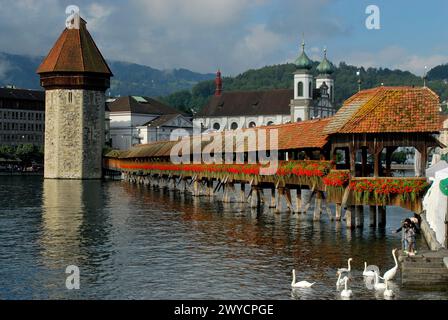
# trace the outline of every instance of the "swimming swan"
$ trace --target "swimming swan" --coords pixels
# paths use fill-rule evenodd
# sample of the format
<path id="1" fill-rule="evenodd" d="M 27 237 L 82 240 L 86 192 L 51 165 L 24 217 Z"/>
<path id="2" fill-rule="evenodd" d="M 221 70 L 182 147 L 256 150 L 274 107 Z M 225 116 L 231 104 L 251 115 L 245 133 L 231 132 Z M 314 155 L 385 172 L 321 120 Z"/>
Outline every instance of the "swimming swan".
<path id="1" fill-rule="evenodd" d="M 307 281 L 301 281 L 296 283 L 296 278 L 295 269 L 293 269 L 292 272 L 293 277 L 291 285 L 292 288 L 309 288 L 315 284 L 315 282 L 311 283 Z"/>
<path id="2" fill-rule="evenodd" d="M 386 288 L 386 284 L 384 283 L 380 283 L 379 281 L 379 277 L 378 273 L 375 272 L 375 276 L 374 289 L 377 290 L 385 290 Z"/>
<path id="3" fill-rule="evenodd" d="M 345 287 L 344 289 L 341 293 L 341 297 L 344 298 L 349 298 L 353 296 L 353 294 L 352 290 L 348 289 L 347 285 L 348 281 L 348 277 L 346 276 L 343 278 Z"/>
<path id="4" fill-rule="evenodd" d="M 337 273 L 350 272 L 351 270 L 351 261 L 354 259 L 350 258 L 348 260 L 348 268 L 339 268 L 337 272 Z"/>
<path id="5" fill-rule="evenodd" d="M 378 272 L 379 274 L 379 268 L 377 266 L 373 265 L 371 265 L 367 266 L 367 262 L 365 262 L 365 267 L 363 272 L 363 276 L 369 277 L 373 277 L 375 276 L 375 272 Z"/>
<path id="6" fill-rule="evenodd" d="M 386 280 L 385 283 L 386 288 L 384 292 L 384 294 L 383 292 L 385 298 L 391 298 L 395 295 L 393 291 L 392 290 L 388 288 L 388 280 Z"/>
<path id="7" fill-rule="evenodd" d="M 389 270 L 384 274 L 383 279 L 386 281 L 391 280 L 395 277 L 398 267 L 398 262 L 396 256 L 396 250 L 398 249 L 393 249 L 392 252 L 393 257 L 395 262 L 395 266 Z"/>

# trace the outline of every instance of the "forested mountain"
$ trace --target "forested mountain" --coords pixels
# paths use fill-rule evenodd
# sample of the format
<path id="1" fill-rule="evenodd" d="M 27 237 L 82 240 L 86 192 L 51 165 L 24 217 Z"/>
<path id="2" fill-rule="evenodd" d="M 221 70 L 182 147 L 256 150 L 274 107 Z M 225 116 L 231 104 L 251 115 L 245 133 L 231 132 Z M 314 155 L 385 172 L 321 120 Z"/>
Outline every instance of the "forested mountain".
<path id="1" fill-rule="evenodd" d="M 223 80 L 223 91 L 261 90 L 284 88 L 293 88 L 292 75 L 296 68 L 294 64 L 281 64 L 279 65 L 268 66 L 255 70 L 249 70 L 235 77 L 225 77 Z M 385 68 L 360 68 L 360 74 L 362 81 L 361 88 L 370 88 L 382 85 L 388 86 L 407 85 L 412 85 L 419 86 L 423 85 L 423 79 L 407 71 L 396 70 L 392 70 Z M 214 94 L 215 86 L 213 80 L 198 83 L 193 87 L 191 91 L 187 90 L 177 92 L 165 97 L 159 98 L 167 103 L 185 111 L 200 110 L 207 102 L 210 96 Z M 356 74 L 358 67 L 341 62 L 335 69 L 334 77 L 335 79 L 335 98 L 337 107 L 341 106 L 343 101 L 358 91 L 358 78 Z M 448 86 L 441 80 L 435 79 L 428 82 L 428 86 L 441 96 L 441 100 L 446 100 L 448 96 Z M 314 62 L 314 71 L 318 63 Z"/>
<path id="2" fill-rule="evenodd" d="M 111 83 L 111 95 L 117 96 L 132 95 L 155 96 L 164 96 L 180 90 L 190 89 L 198 82 L 214 78 L 214 74 L 203 74 L 197 73 L 184 69 L 162 70 L 155 69 L 147 66 L 137 64 L 115 61 L 107 61 L 114 74 Z M 44 57 L 38 57 L 0 53 L 0 86 L 10 85 L 14 85 L 19 88 L 32 89 L 41 89 L 36 71 L 39 65 L 42 61 Z"/>
<path id="3" fill-rule="evenodd" d="M 110 94 L 114 96 L 137 95 L 157 97 L 161 100 L 183 111 L 191 112 L 192 109 L 196 111 L 203 107 L 215 90 L 214 80 L 214 74 L 201 74 L 184 69 L 160 70 L 146 66 L 130 63 L 115 61 L 108 61 L 114 75 L 111 82 Z M 262 90 L 282 88 L 292 88 L 292 74 L 296 67 L 292 64 L 280 64 L 256 69 L 249 70 L 235 77 L 224 77 L 223 82 L 224 90 L 229 91 L 254 90 Z M 35 72 L 43 57 L 38 57 L 0 53 L 0 86 L 12 84 L 19 88 L 42 89 L 39 84 L 39 78 Z M 369 88 L 381 85 L 414 85 L 419 86 L 423 84 L 423 79 L 407 71 L 395 70 L 384 68 L 361 68 L 362 88 Z M 349 97 L 358 90 L 358 79 L 356 75 L 357 67 L 341 62 L 335 69 L 335 99 L 338 107 Z M 437 66 L 428 72 L 428 86 L 441 96 L 442 101 L 447 100 L 448 94 L 448 64 Z M 313 71 L 317 65 L 315 61 Z"/>

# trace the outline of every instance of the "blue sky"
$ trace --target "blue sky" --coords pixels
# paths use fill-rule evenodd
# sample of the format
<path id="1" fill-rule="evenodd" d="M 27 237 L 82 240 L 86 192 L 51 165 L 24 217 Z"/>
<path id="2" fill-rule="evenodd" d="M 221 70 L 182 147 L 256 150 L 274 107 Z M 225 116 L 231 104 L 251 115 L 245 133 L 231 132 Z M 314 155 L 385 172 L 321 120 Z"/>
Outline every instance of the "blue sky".
<path id="1" fill-rule="evenodd" d="M 393 0 L 221 0 L 93 0 L 0 0 L 0 51 L 33 55 L 45 55 L 64 28 L 66 6 L 70 4 L 78 5 L 90 31 L 106 58 L 139 63 L 162 69 L 185 68 L 201 72 L 213 72 L 220 67 L 225 75 L 235 75 L 248 69 L 291 61 L 298 55 L 301 39 L 304 32 L 308 55 L 315 59 L 320 59 L 324 47 L 328 47 L 328 57 L 335 63 L 342 61 L 356 65 L 406 69 L 421 75 L 425 65 L 430 68 L 438 64 L 448 62 L 448 52 L 446 20 L 448 1 L 438 0 L 415 1 Z M 372 4 L 380 8 L 381 30 L 369 30 L 365 27 L 366 7 Z M 0 70 L 6 67 L 0 58 Z"/>

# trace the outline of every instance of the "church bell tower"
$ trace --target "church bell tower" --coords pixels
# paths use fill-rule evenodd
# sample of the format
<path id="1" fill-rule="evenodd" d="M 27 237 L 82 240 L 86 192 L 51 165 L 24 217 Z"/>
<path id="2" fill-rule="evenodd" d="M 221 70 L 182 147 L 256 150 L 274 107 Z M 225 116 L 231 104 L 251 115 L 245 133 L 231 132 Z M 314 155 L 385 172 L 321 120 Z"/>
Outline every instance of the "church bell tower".
<path id="1" fill-rule="evenodd" d="M 77 28 L 66 27 L 47 56 L 36 71 L 40 76 L 41 86 L 45 88 L 46 95 L 45 106 L 45 154 L 44 177 L 56 179 L 100 179 L 102 175 L 102 150 L 104 145 L 105 107 L 105 92 L 110 86 L 110 80 L 112 73 L 86 27 L 86 22 L 82 18 Z"/>
<path id="2" fill-rule="evenodd" d="M 308 57 L 305 52 L 305 44 L 303 40 L 302 45 L 302 52 L 300 56 L 296 59 L 295 64 L 297 69 L 294 73 L 294 99 L 292 100 L 290 105 L 291 109 L 291 122 L 297 122 L 304 121 L 310 119 L 310 110 L 313 104 L 313 76 L 311 72 L 312 66 L 312 61 Z"/>

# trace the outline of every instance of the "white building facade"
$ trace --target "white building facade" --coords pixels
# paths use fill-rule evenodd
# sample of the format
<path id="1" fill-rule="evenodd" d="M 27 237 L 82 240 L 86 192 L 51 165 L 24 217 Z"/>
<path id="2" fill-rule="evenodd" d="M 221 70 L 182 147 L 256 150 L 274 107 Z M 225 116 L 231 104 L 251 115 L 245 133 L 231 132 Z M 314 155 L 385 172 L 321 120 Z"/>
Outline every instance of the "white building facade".
<path id="1" fill-rule="evenodd" d="M 126 150 L 137 144 L 147 143 L 151 141 L 151 136 L 146 132 L 151 132 L 159 129 L 145 129 L 150 123 L 168 115 L 173 116 L 181 116 L 188 123 L 189 119 L 174 108 L 166 105 L 156 100 L 147 97 L 127 96 L 108 100 L 109 115 L 110 121 L 110 131 L 111 147 L 115 149 Z M 167 130 L 179 129 L 176 127 L 163 127 L 155 137 L 162 140 L 162 137 L 166 137 Z M 190 121 L 191 128 L 193 127 Z"/>

